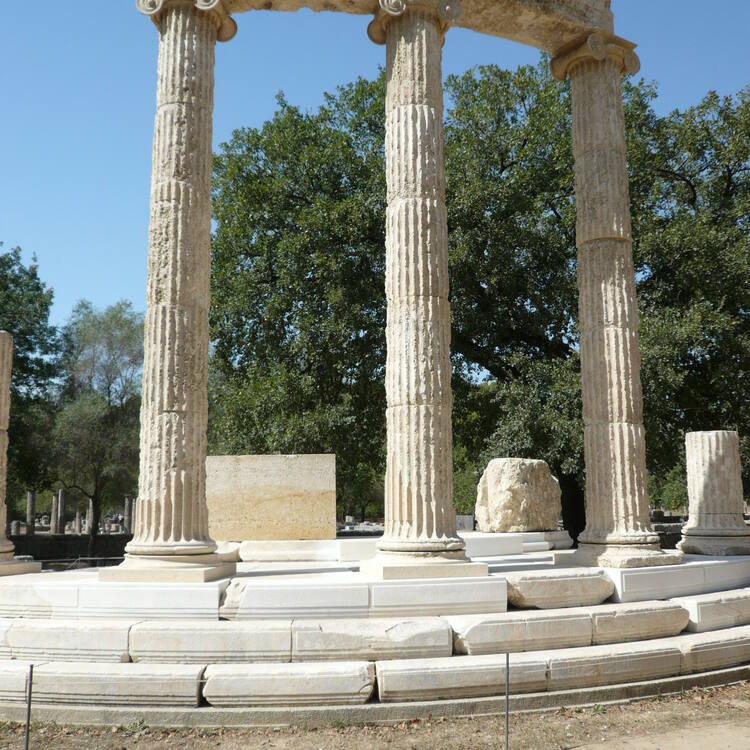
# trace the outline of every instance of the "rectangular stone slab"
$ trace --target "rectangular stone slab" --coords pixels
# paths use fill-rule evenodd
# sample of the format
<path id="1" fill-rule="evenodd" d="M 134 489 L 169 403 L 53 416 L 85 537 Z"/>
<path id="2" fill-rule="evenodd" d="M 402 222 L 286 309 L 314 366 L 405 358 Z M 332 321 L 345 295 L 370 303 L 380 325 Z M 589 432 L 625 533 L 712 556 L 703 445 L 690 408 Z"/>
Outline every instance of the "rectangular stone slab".
<path id="1" fill-rule="evenodd" d="M 362 661 L 328 662 L 277 664 L 211 665 L 206 669 L 203 696 L 213 706 L 221 707 L 226 706 L 354 704 L 366 703 L 374 690 L 375 676 L 374 664 Z"/>
<path id="2" fill-rule="evenodd" d="M 202 664 L 213 663 L 256 662 L 288 662 L 291 658 L 291 620 L 265 620 L 261 621 L 209 621 L 146 622 L 135 625 L 130 629 L 129 650 L 133 662 Z"/>
<path id="3" fill-rule="evenodd" d="M 29 672 L 29 667 L 31 662 L 19 660 L 2 660 L 0 663 L 0 703 L 9 702 L 26 702 L 27 680 Z M 35 671 L 42 662 L 34 661 Z"/>
<path id="4" fill-rule="evenodd" d="M 593 645 L 643 640 L 673 636 L 682 632 L 688 625 L 688 611 L 678 604 L 671 602 L 637 602 L 623 604 L 603 605 L 586 608 L 592 619 Z"/>
<path id="5" fill-rule="evenodd" d="M 295 621 L 292 628 L 292 661 L 364 659 L 368 660 L 451 656 L 453 634 L 449 624 L 439 618 L 401 619 L 375 618 L 371 619 L 311 621 Z"/>
<path id="6" fill-rule="evenodd" d="M 144 706 L 150 705 L 169 706 L 197 707 L 200 696 L 200 683 L 205 665 L 110 664 L 106 663 L 49 662 L 34 669 L 34 700 L 43 703 Z"/>
<path id="7" fill-rule="evenodd" d="M 734 628 L 703 633 L 686 634 L 673 639 L 682 652 L 681 670 L 683 674 L 705 671 L 730 667 L 750 662 L 750 626 L 742 626 Z"/>
<path id="8" fill-rule="evenodd" d="M 740 589 L 722 592 L 675 598 L 670 601 L 686 609 L 689 615 L 689 622 L 687 628 L 690 632 L 702 632 L 740 625 L 750 624 L 750 589 Z"/>
<path id="9" fill-rule="evenodd" d="M 32 659 L 36 658 L 59 661 L 130 662 L 128 647 L 128 635 L 132 622 L 121 620 L 105 621 L 50 619 L 32 619 L 20 618 L 15 620 L 6 635 L 6 640 L 11 649 L 14 659 Z"/>
<path id="10" fill-rule="evenodd" d="M 505 655 L 483 655 L 479 656 L 458 656 L 434 659 L 416 659 L 375 662 L 379 697 L 382 702 L 417 701 L 462 698 L 505 694 Z M 513 654 L 510 658 L 510 693 L 542 691 L 546 689 L 547 675 L 547 662 L 543 655 L 529 654 Z"/>
<path id="11" fill-rule="evenodd" d="M 206 460 L 206 498 L 209 520 L 209 533 L 212 538 L 224 541 L 271 540 L 295 540 L 336 539 L 336 481 L 335 454 L 320 455 L 280 455 L 208 456 Z"/>
<path id="12" fill-rule="evenodd" d="M 561 610 L 515 611 L 492 615 L 488 614 L 444 617 L 454 630 L 454 651 L 458 654 L 497 654 L 505 652 L 539 651 L 550 648 L 587 646 L 592 644 L 592 619 L 588 612 Z"/>
<path id="13" fill-rule="evenodd" d="M 556 651 L 546 653 L 549 665 L 549 690 L 559 690 L 647 680 L 678 675 L 680 671 L 681 651 L 675 644 L 666 645 L 659 641 L 617 644 L 612 646 L 602 645 Z"/>

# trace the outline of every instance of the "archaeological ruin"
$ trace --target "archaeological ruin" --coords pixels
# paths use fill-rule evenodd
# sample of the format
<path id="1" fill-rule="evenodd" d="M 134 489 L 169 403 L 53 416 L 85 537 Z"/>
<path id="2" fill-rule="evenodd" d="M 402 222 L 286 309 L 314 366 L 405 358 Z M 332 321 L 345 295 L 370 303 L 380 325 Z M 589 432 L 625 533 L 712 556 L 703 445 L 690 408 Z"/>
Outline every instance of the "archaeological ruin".
<path id="1" fill-rule="evenodd" d="M 35 717 L 74 722 L 183 722 L 206 725 L 350 722 L 404 720 L 429 714 L 500 711 L 507 677 L 516 710 L 596 702 L 606 685 L 608 701 L 750 678 L 750 536 L 743 519 L 736 432 L 691 433 L 687 436 L 690 516 L 679 551 L 662 549 L 649 521 L 638 328 L 621 77 L 640 70 L 634 43 L 616 36 L 610 0 L 137 0 L 137 8 L 153 22 L 159 41 L 151 197 L 138 495 L 124 563 L 108 568 L 39 573 L 39 564 L 15 559 L 5 535 L 4 489 L 12 341 L 0 333 L 0 719 L 19 719 L 23 714 L 29 664 L 34 664 Z M 383 537 L 337 539 L 325 523 L 317 538 L 294 539 L 275 528 L 273 539 L 211 539 L 209 512 L 206 496 L 214 47 L 236 36 L 235 14 L 303 9 L 361 14 L 363 43 L 383 45 L 387 73 L 386 142 L 387 456 Z M 455 26 L 520 42 L 550 53 L 552 75 L 571 82 L 576 205 L 587 522 L 578 547 L 541 509 L 525 506 L 522 530 L 457 531 L 452 490 L 450 321 L 441 52 Z M 556 512 L 560 489 L 546 467 L 546 503 Z M 66 496 L 58 494 L 52 524 L 58 524 Z M 502 486 L 515 503 L 535 502 Z M 217 490 L 216 513 L 227 505 Z"/>

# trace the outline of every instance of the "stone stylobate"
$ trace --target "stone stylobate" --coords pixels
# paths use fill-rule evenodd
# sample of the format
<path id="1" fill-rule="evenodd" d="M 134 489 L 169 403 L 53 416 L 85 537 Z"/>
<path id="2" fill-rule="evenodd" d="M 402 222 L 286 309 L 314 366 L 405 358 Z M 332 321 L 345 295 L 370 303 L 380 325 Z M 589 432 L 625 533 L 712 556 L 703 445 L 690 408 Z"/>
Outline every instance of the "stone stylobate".
<path id="1" fill-rule="evenodd" d="M 571 78 L 573 140 L 577 218 L 578 275 L 586 480 L 586 528 L 580 537 L 579 562 L 612 567 L 632 567 L 680 562 L 680 553 L 661 553 L 658 535 L 650 529 L 647 491 L 637 307 L 633 260 L 621 77 L 624 72 L 635 73 L 640 68 L 633 44 L 613 35 L 598 32 L 552 59 L 551 70 L 558 79 Z"/>
<path id="2" fill-rule="evenodd" d="M 466 563 L 463 540 L 458 536 L 452 497 L 452 416 L 447 216 L 446 212 L 441 54 L 447 23 L 460 12 L 460 3 L 441 0 L 380 0 L 381 9 L 367 31 L 371 39 L 387 45 L 386 141 L 385 150 L 388 196 L 386 227 L 387 360 L 386 369 L 387 418 L 387 459 L 385 483 L 385 530 L 376 559 L 363 564 L 362 570 L 383 577 L 486 575 L 486 566 Z"/>
<path id="3" fill-rule="evenodd" d="M 205 492 L 210 275 L 210 194 L 215 42 L 233 37 L 236 27 L 221 0 L 138 0 L 138 7 L 153 19 L 159 31 L 157 106 L 154 135 L 141 420 L 139 490 L 136 508 L 133 540 L 126 546 L 126 562 L 118 569 L 104 570 L 103 578 L 157 577 L 182 578 L 203 580 L 231 574 L 230 566 L 222 565 L 213 554 L 217 545 L 209 538 Z"/>

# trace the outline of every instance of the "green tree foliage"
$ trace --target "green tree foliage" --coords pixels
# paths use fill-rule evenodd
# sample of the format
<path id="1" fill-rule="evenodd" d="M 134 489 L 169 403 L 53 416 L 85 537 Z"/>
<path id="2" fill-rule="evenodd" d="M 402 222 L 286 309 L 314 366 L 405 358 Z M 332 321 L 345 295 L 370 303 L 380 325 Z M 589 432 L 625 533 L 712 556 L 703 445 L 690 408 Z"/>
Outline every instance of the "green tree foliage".
<path id="1" fill-rule="evenodd" d="M 357 477 L 382 474 L 384 421 L 384 253 L 383 76 L 342 87 L 317 113 L 304 114 L 281 98 L 278 113 L 262 128 L 237 131 L 215 160 L 214 202 L 217 224 L 213 247 L 212 446 L 225 451 L 336 451 L 341 494 L 360 492 Z M 583 473 L 576 279 L 575 216 L 568 85 L 553 81 L 545 61 L 510 72 L 489 65 L 447 80 L 446 136 L 454 373 L 455 501 L 463 509 L 472 505 L 471 488 L 487 458 L 501 454 L 545 458 L 561 480 L 570 525 L 580 529 Z M 639 296 L 648 459 L 654 501 L 673 504 L 681 498 L 683 433 L 690 429 L 735 428 L 743 435 L 743 463 L 750 472 L 749 356 L 750 245 L 749 240 L 750 106 L 747 95 L 722 99 L 711 93 L 698 106 L 660 118 L 653 112 L 654 87 L 626 81 L 624 91 Z"/>
<path id="2" fill-rule="evenodd" d="M 372 495 L 371 476 L 382 473 L 384 433 L 385 306 L 383 296 L 384 257 L 383 86 L 361 80 L 341 90 L 315 114 L 305 114 L 281 99 L 275 117 L 260 130 L 238 130 L 215 160 L 214 212 L 218 224 L 213 243 L 211 328 L 213 343 L 211 389 L 212 411 L 210 446 L 215 453 L 336 452 L 339 495 L 359 504 L 362 494 Z"/>
<path id="3" fill-rule="evenodd" d="M 8 506 L 20 506 L 25 489 L 43 489 L 49 480 L 50 466 L 47 441 L 53 418 L 51 394 L 55 372 L 55 359 L 58 349 L 58 339 L 56 329 L 49 324 L 49 316 L 54 294 L 39 277 L 35 258 L 28 267 L 22 261 L 20 248 L 16 248 L 0 254 L 0 330 L 6 330 L 14 337 L 14 357 L 11 384 L 11 412 L 9 433 Z"/>
<path id="4" fill-rule="evenodd" d="M 140 376 L 143 358 L 143 316 L 133 310 L 129 302 L 122 301 L 101 311 L 96 311 L 89 302 L 83 301 L 76 306 L 63 332 L 63 369 L 60 407 L 53 433 L 56 462 L 56 477 L 72 494 L 72 501 L 83 498 L 92 501 L 93 519 L 90 528 L 89 555 L 93 556 L 100 517 L 105 504 L 119 504 L 124 494 L 134 494 L 137 484 L 138 458 L 138 433 L 140 401 Z"/>

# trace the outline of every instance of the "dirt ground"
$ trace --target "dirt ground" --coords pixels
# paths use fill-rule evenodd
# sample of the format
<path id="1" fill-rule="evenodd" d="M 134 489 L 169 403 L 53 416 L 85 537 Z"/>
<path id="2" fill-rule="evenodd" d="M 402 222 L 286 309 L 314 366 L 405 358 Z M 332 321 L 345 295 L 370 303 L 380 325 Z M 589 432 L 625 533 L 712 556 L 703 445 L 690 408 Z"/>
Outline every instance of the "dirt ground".
<path id="1" fill-rule="evenodd" d="M 552 712 L 510 715 L 510 748 L 540 750 L 572 750 L 579 747 L 588 750 L 726 750 L 750 749 L 750 682 L 743 682 L 728 687 L 695 689 L 677 696 L 639 701 L 628 704 L 556 710 Z M 51 724 L 34 724 L 29 746 L 35 750 L 50 748 L 57 750 L 205 750 L 217 748 L 224 750 L 245 750 L 258 748 L 280 750 L 374 750 L 382 748 L 417 750 L 453 748 L 504 748 L 504 718 L 500 716 L 482 716 L 459 719 L 430 719 L 387 726 L 334 726 L 322 729 L 287 728 L 275 729 L 213 729 L 167 730 L 138 725 L 103 727 L 68 727 Z M 21 750 L 24 745 L 24 726 L 0 723 L 0 749 Z"/>

